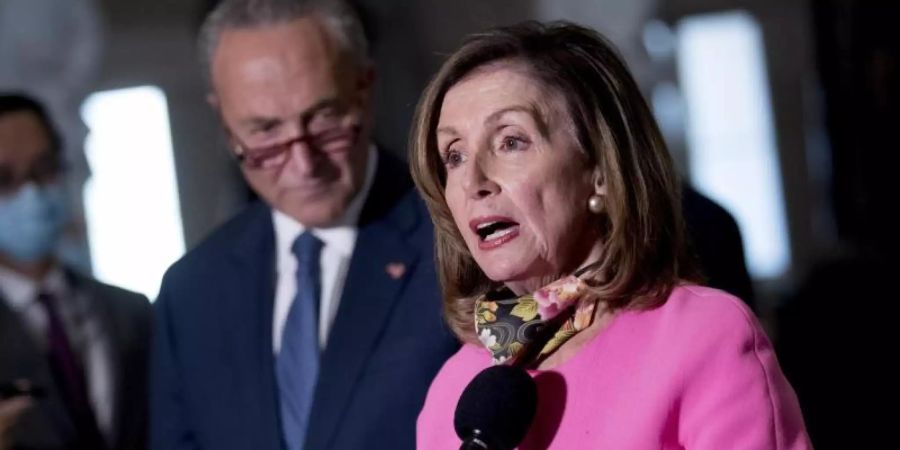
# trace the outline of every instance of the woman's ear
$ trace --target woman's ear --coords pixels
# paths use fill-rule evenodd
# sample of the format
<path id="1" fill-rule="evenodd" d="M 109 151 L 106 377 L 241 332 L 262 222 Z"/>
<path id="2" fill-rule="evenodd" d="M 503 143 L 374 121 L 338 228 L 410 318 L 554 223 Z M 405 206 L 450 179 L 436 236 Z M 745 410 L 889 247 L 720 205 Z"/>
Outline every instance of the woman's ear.
<path id="1" fill-rule="evenodd" d="M 606 185 L 603 181 L 602 172 L 600 168 L 596 167 L 593 172 L 592 178 L 593 192 L 588 199 L 587 207 L 590 212 L 594 214 L 602 214 L 606 209 L 606 199 L 607 189 Z"/>
<path id="2" fill-rule="evenodd" d="M 592 182 L 594 189 L 594 194 L 605 197 L 607 194 L 607 188 L 603 174 L 601 169 L 598 164 L 594 169 L 592 175 Z"/>

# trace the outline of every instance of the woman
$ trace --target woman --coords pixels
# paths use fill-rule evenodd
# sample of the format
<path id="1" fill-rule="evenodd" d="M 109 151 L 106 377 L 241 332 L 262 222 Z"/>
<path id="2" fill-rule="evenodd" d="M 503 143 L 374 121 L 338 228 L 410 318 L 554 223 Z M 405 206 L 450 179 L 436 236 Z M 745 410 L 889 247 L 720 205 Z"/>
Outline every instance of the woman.
<path id="1" fill-rule="evenodd" d="M 492 364 L 514 364 L 530 369 L 539 391 L 537 416 L 520 448 L 581 449 L 802 449 L 810 448 L 796 397 L 780 370 L 771 346 L 757 321 L 741 301 L 721 291 L 698 286 L 695 268 L 687 253 L 679 202 L 678 181 L 653 117 L 621 59 L 597 33 L 569 24 L 528 23 L 472 36 L 442 67 L 420 100 L 411 141 L 411 170 L 436 224 L 436 248 L 448 322 L 466 345 L 446 363 L 432 385 L 418 423 L 418 447 L 429 450 L 459 448 L 452 424 L 455 405 L 463 389 L 478 372 Z"/>

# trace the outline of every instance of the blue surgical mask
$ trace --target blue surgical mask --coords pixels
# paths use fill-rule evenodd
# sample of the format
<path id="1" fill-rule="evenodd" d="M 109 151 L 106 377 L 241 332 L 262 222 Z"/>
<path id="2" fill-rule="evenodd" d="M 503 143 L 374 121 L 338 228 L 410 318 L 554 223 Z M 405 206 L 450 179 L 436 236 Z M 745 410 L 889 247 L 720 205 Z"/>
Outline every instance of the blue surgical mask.
<path id="1" fill-rule="evenodd" d="M 11 195 L 0 197 L 0 253 L 19 262 L 28 263 L 36 262 L 48 256 L 53 250 L 68 219 L 65 191 L 59 182 L 42 187 L 30 182 Z"/>

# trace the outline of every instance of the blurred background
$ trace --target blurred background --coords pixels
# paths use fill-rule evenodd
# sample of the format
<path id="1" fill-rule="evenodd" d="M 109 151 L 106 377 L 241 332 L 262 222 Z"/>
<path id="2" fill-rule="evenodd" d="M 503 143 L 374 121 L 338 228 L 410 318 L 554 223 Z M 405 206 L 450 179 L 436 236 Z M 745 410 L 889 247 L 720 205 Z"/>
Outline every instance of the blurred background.
<path id="1" fill-rule="evenodd" d="M 849 0 L 356 0 L 369 31 L 378 77 L 376 105 L 377 142 L 403 156 L 408 127 L 419 94 L 446 54 L 456 48 L 465 34 L 491 26 L 529 19 L 574 21 L 601 31 L 618 46 L 645 92 L 686 182 L 730 211 L 742 233 L 747 268 L 753 282 L 752 304 L 775 341 L 784 370 L 796 387 L 817 448 L 848 448 L 853 430 L 877 429 L 886 416 L 867 412 L 869 402 L 890 404 L 884 388 L 892 383 L 881 348 L 896 341 L 893 322 L 898 224 L 894 183 L 898 146 L 895 131 L 900 124 L 900 2 Z M 58 253 L 102 281 L 155 297 L 164 269 L 252 198 L 227 150 L 217 119 L 205 102 L 206 91 L 194 41 L 197 27 L 213 0 L 0 0 L 0 90 L 24 90 L 44 100 L 63 133 L 76 220 Z"/>

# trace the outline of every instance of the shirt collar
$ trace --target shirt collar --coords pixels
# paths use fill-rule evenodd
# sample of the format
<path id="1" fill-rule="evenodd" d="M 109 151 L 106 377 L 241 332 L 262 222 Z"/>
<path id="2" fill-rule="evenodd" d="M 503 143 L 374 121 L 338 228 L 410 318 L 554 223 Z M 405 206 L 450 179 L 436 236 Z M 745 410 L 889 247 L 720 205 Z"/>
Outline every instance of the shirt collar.
<path id="1" fill-rule="evenodd" d="M 64 272 L 58 265 L 54 265 L 40 282 L 34 280 L 8 268 L 0 266 L 0 292 L 7 303 L 13 310 L 20 311 L 28 307 L 36 298 L 40 290 L 62 298 L 68 290 L 68 285 Z"/>

